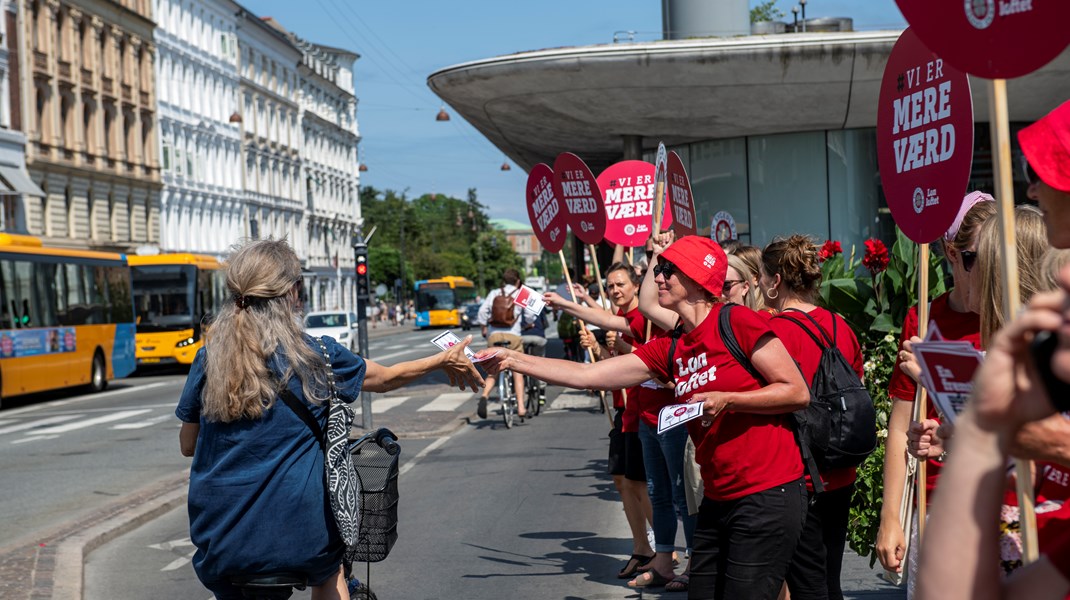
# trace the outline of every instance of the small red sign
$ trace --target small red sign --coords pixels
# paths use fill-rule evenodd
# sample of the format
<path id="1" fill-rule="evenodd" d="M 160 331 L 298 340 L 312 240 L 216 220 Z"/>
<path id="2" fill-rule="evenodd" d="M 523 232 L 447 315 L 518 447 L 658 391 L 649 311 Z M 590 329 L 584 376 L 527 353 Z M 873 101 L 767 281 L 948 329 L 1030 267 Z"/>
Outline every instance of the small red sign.
<path id="1" fill-rule="evenodd" d="M 606 216 L 601 192 L 596 179 L 591 171 L 579 156 L 566 152 L 558 155 L 554 164 L 554 184 L 555 194 L 565 203 L 566 221 L 578 239 L 587 244 L 597 244 L 603 240 L 606 227 Z"/>
<path id="2" fill-rule="evenodd" d="M 877 154 L 881 179 L 889 208 L 896 223 L 909 238 L 918 243 L 929 243 L 942 236 L 954 221 L 967 187 L 972 165 L 973 141 L 973 120 L 972 99 L 967 75 L 946 63 L 922 44 L 909 27 L 900 37 L 890 55 L 883 76 L 877 110 Z"/>
<path id="3" fill-rule="evenodd" d="M 650 236 L 653 210 L 653 198 L 655 190 L 654 165 L 645 161 L 627 160 L 612 165 L 598 176 L 597 181 L 604 199 L 606 218 L 605 239 L 611 243 L 629 247 L 643 246 Z M 664 219 L 667 224 L 671 224 L 671 216 L 666 214 Z"/>
<path id="4" fill-rule="evenodd" d="M 667 182 L 668 205 L 672 209 L 665 212 L 672 214 L 672 228 L 677 237 L 696 234 L 696 218 L 692 191 L 688 176 L 679 155 L 674 151 L 668 153 Z M 663 218 L 662 229 L 668 229 L 666 222 Z"/>
<path id="5" fill-rule="evenodd" d="M 677 409 L 673 413 L 675 417 L 678 417 L 684 414 L 688 411 L 688 409 L 685 405 L 685 407 L 681 407 Z"/>
<path id="6" fill-rule="evenodd" d="M 550 167 L 542 162 L 534 166 L 529 174 L 526 189 L 527 206 L 529 218 L 536 237 L 545 250 L 552 253 L 560 251 L 564 246 L 567 236 L 567 226 L 564 209 L 555 194 L 553 182 L 554 174 Z"/>
<path id="7" fill-rule="evenodd" d="M 991 79 L 1019 77 L 1038 69 L 1052 60 L 1070 44 L 1070 2 L 1064 0 L 897 0 L 897 4 L 910 27 L 924 44 L 956 68 L 972 75 Z"/>

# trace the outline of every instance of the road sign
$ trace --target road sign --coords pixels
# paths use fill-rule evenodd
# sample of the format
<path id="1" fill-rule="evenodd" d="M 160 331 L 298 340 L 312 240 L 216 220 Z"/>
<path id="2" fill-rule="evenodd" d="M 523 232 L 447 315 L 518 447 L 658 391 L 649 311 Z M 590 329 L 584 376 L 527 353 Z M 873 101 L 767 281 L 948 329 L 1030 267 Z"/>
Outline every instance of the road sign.
<path id="1" fill-rule="evenodd" d="M 530 221 L 536 237 L 545 250 L 552 253 L 560 251 L 563 247 L 567 236 L 567 226 L 565 214 L 561 203 L 557 197 L 553 183 L 554 175 L 553 171 L 547 164 L 539 163 L 534 166 L 529 174 L 526 189 L 527 208 Z"/>
<path id="2" fill-rule="evenodd" d="M 564 203 L 566 221 L 578 239 L 587 244 L 597 244 L 603 240 L 606 227 L 606 217 L 601 190 L 592 172 L 582 160 L 574 154 L 566 152 L 558 155 L 554 165 L 554 192 Z"/>
<path id="3" fill-rule="evenodd" d="M 882 184 L 889 208 L 896 223 L 910 239 L 918 243 L 929 243 L 943 235 L 954 220 L 966 190 L 972 165 L 974 124 L 971 93 L 967 75 L 951 66 L 923 45 L 909 27 L 899 38 L 889 57 L 882 81 L 877 110 L 877 153 Z"/>
<path id="4" fill-rule="evenodd" d="M 653 214 L 653 198 L 655 189 L 654 174 L 654 165 L 648 162 L 637 160 L 629 160 L 616 163 L 605 170 L 598 176 L 597 181 L 604 198 L 606 217 L 605 239 L 609 242 L 627 247 L 636 247 L 644 245 L 651 232 L 651 218 Z M 667 222 L 671 222 L 671 218 L 666 215 Z"/>

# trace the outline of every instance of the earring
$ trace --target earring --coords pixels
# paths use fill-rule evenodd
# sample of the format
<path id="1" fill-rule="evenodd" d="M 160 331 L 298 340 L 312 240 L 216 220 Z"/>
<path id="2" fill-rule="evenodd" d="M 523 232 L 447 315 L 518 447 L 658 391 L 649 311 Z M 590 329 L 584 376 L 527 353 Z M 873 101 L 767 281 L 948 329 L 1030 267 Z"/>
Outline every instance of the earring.
<path id="1" fill-rule="evenodd" d="M 770 288 L 766 293 L 766 297 L 771 300 L 776 300 L 779 296 L 779 292 L 777 288 Z M 771 292 L 775 292 L 777 294 L 773 295 L 772 296 Z"/>

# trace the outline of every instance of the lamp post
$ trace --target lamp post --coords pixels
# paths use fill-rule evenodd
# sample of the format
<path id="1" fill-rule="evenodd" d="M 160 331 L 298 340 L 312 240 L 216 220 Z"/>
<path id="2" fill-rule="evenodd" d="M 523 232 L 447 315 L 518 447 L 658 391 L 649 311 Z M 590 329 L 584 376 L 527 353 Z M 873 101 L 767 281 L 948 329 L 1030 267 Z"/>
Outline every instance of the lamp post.
<path id="1" fill-rule="evenodd" d="M 351 246 L 354 250 L 355 262 L 355 280 L 357 305 L 356 309 L 358 325 L 357 330 L 359 351 L 364 359 L 369 358 L 369 349 L 367 327 L 367 306 L 370 295 L 370 277 L 368 259 L 368 247 L 361 232 L 358 228 L 351 237 Z M 361 397 L 362 413 L 362 425 L 366 430 L 372 428 L 371 397 L 367 391 L 362 391 Z"/>
<path id="2" fill-rule="evenodd" d="M 806 20 L 805 11 L 807 0 L 799 0 L 799 4 L 801 8 L 802 31 L 805 33 L 806 31 Z"/>

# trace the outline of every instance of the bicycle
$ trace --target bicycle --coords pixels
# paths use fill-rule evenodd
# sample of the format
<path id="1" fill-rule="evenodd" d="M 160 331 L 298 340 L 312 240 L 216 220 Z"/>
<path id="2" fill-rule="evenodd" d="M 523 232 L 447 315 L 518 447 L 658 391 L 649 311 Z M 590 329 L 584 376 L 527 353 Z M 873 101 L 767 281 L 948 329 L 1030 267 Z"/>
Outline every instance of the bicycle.
<path id="1" fill-rule="evenodd" d="M 349 442 L 349 448 L 359 483 L 361 522 L 360 535 L 356 545 L 348 551 L 343 562 L 351 600 L 378 600 L 368 584 L 357 579 L 352 568 L 353 561 L 367 563 L 366 581 L 370 581 L 370 563 L 384 560 L 397 539 L 397 513 L 399 494 L 398 485 L 400 449 L 395 436 L 389 429 L 382 428 Z M 243 598 L 251 600 L 284 600 L 290 598 L 295 590 L 305 590 L 308 585 L 307 574 L 292 572 L 277 572 L 248 576 L 234 576 L 230 582 L 241 591 Z"/>
<path id="2" fill-rule="evenodd" d="M 501 412 L 506 428 L 511 429 L 514 424 L 514 416 L 517 410 L 517 397 L 514 389 L 513 374 L 511 370 L 501 370 L 498 375 L 499 394 L 502 406 Z M 494 344 L 496 346 L 506 348 L 510 347 L 510 342 L 506 341 L 501 341 Z M 520 421 L 523 422 L 525 417 L 520 416 Z"/>
<path id="3" fill-rule="evenodd" d="M 545 402 L 545 388 L 543 383 L 539 380 L 529 375 L 524 375 L 525 387 L 525 405 L 527 409 L 527 414 L 533 417 L 539 415 L 542 407 Z M 524 343 L 524 353 L 527 355 L 536 355 L 541 356 L 542 354 L 535 354 L 534 350 L 537 345 L 532 343 Z"/>

